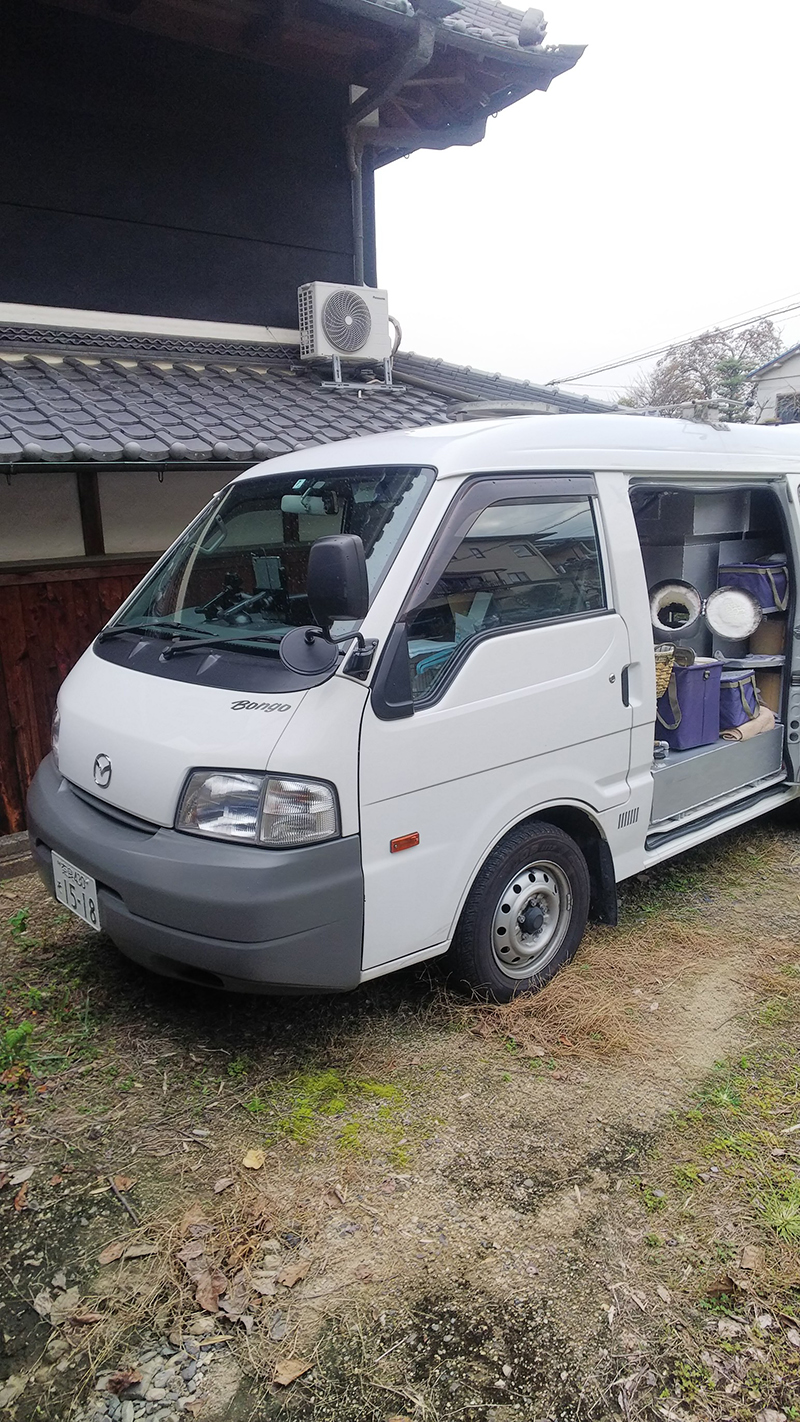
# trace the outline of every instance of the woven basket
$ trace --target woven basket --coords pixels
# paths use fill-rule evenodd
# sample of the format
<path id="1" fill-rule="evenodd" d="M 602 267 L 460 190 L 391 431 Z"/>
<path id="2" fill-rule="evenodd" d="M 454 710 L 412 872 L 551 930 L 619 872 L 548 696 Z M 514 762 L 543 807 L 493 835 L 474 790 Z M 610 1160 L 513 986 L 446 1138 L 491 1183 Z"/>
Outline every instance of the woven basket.
<path id="1" fill-rule="evenodd" d="M 667 690 L 673 670 L 675 650 L 673 644 L 663 644 L 654 648 L 656 675 L 656 696 L 658 700 Z"/>

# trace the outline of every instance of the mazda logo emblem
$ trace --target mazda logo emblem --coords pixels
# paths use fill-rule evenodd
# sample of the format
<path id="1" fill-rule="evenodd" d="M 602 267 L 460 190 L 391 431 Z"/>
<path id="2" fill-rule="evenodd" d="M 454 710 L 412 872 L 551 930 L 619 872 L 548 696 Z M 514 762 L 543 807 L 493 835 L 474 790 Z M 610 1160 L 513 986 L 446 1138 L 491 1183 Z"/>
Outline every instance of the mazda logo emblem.
<path id="1" fill-rule="evenodd" d="M 93 770 L 93 776 L 95 783 L 99 788 L 103 789 L 107 788 L 111 780 L 112 774 L 112 763 L 107 754 L 99 754 L 95 760 Z"/>

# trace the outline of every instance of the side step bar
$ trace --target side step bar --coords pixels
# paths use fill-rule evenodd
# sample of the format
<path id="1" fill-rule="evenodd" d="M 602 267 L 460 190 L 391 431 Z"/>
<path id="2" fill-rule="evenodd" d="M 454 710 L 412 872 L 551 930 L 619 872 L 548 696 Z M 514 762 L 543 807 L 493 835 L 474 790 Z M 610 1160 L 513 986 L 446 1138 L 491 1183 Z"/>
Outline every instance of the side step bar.
<path id="1" fill-rule="evenodd" d="M 645 838 L 645 851 L 650 852 L 728 818 L 734 813 L 751 808 L 763 800 L 773 795 L 785 781 L 772 784 L 753 794 L 732 804 L 728 804 L 701 817 L 693 819 L 683 824 L 664 831 L 651 833 Z"/>

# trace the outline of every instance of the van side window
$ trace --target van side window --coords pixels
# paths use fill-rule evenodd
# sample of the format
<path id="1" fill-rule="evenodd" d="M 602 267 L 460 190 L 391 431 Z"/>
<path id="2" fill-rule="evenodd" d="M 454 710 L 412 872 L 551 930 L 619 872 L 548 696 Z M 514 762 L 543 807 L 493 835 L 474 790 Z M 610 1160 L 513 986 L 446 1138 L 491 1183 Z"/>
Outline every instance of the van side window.
<path id="1" fill-rule="evenodd" d="M 426 601 L 408 620 L 408 640 L 414 701 L 429 697 L 441 682 L 452 659 L 464 643 L 492 630 L 573 617 L 606 607 L 595 522 L 590 499 L 581 495 L 561 498 L 518 500 L 494 504 L 478 515 Z"/>

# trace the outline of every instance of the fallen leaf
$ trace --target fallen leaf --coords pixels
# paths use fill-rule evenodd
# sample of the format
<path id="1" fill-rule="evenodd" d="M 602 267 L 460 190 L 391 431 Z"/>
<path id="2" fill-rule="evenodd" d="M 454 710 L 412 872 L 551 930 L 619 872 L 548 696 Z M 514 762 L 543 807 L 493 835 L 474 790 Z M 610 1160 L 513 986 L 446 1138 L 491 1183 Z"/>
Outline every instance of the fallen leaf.
<path id="1" fill-rule="evenodd" d="M 271 1297 L 276 1294 L 275 1273 L 273 1272 L 253 1276 L 250 1281 L 250 1287 L 254 1292 L 263 1297 Z"/>
<path id="2" fill-rule="evenodd" d="M 13 1201 L 14 1209 L 18 1212 L 28 1208 L 27 1197 L 29 1186 L 28 1180 L 24 1182 L 18 1191 Z"/>
<path id="3" fill-rule="evenodd" d="M 794 1349 L 800 1349 L 800 1332 L 794 1328 L 789 1328 L 787 1331 L 786 1336 L 788 1342 Z"/>
<path id="4" fill-rule="evenodd" d="M 213 1227 L 207 1219 L 202 1204 L 195 1203 L 187 1210 L 182 1219 L 180 1229 L 181 1234 L 185 1235 L 191 1232 L 195 1237 L 199 1237 L 204 1233 L 208 1233 Z"/>
<path id="5" fill-rule="evenodd" d="M 54 1288 L 61 1290 L 65 1290 L 67 1286 L 67 1281 L 65 1272 L 62 1270 L 58 1270 L 53 1276 L 51 1281 Z"/>
<path id="6" fill-rule="evenodd" d="M 249 1299 L 249 1292 L 245 1279 L 245 1272 L 241 1269 L 234 1278 L 226 1291 L 225 1297 L 220 1300 L 220 1308 L 234 1321 L 241 1320 L 246 1313 Z"/>
<path id="7" fill-rule="evenodd" d="M 10 1178 L 7 1172 L 3 1171 L 0 1171 L 0 1190 L 4 1188 L 8 1185 Z"/>
<path id="8" fill-rule="evenodd" d="M 355 1270 L 355 1277 L 364 1282 L 372 1280 L 374 1276 L 373 1271 L 367 1264 L 361 1264 Z"/>
<path id="9" fill-rule="evenodd" d="M 20 1185 L 29 1180 L 34 1175 L 35 1166 L 28 1166 L 17 1171 L 11 1174 L 8 1184 L 13 1187 Z"/>
<path id="10" fill-rule="evenodd" d="M 61 1174 L 57 1174 L 50 1178 L 49 1184 L 52 1186 L 56 1186 L 62 1183 L 64 1178 Z"/>
<path id="11" fill-rule="evenodd" d="M 70 1322 L 75 1325 L 88 1325 L 100 1322 L 103 1318 L 102 1314 L 95 1312 L 81 1312 L 71 1315 Z"/>
<path id="12" fill-rule="evenodd" d="M 120 1259 L 133 1259 L 152 1255 L 158 1253 L 158 1246 L 154 1244 L 126 1244 L 122 1242 L 115 1242 L 105 1247 L 98 1256 L 98 1262 L 102 1265 L 106 1265 Z"/>
<path id="13" fill-rule="evenodd" d="M 107 1390 L 117 1395 L 130 1386 L 141 1381 L 142 1377 L 141 1373 L 134 1368 L 118 1370 L 109 1376 L 106 1382 Z"/>
<path id="14" fill-rule="evenodd" d="M 289 1330 L 289 1325 L 285 1314 L 277 1310 L 272 1319 L 269 1334 L 270 1339 L 277 1342 L 282 1341 L 286 1336 Z"/>
<path id="15" fill-rule="evenodd" d="M 205 1253 L 205 1243 L 201 1240 L 193 1240 L 184 1245 L 177 1255 L 177 1259 L 185 1263 L 198 1258 Z"/>
<path id="16" fill-rule="evenodd" d="M 52 1307 L 52 1299 L 48 1290 L 44 1289 L 37 1294 L 33 1300 L 33 1308 L 43 1319 L 49 1315 Z"/>
<path id="17" fill-rule="evenodd" d="M 311 1260 L 302 1260 L 295 1264 L 287 1264 L 276 1276 L 276 1282 L 292 1289 L 299 1282 L 306 1278 L 310 1270 Z"/>
<path id="18" fill-rule="evenodd" d="M 26 1085 L 30 1078 L 30 1069 L 22 1063 L 15 1063 L 4 1070 L 0 1075 L 0 1082 L 2 1085 L 13 1089 L 22 1087 Z"/>
<path id="19" fill-rule="evenodd" d="M 749 1271 L 760 1269 L 764 1261 L 764 1251 L 760 1247 L 752 1245 L 745 1245 L 742 1250 L 739 1262 L 741 1269 Z"/>
<path id="20" fill-rule="evenodd" d="M 137 1182 L 134 1178 L 123 1175 L 113 1175 L 113 1184 L 120 1193 L 124 1193 L 130 1190 Z"/>
<path id="21" fill-rule="evenodd" d="M 309 1360 L 293 1358 L 281 1360 L 276 1364 L 272 1382 L 281 1386 L 288 1386 L 311 1369 L 313 1365 Z"/>
<path id="22" fill-rule="evenodd" d="M 725 1275 L 714 1281 L 706 1287 L 705 1292 L 707 1296 L 712 1299 L 729 1295 L 735 1295 L 739 1287 L 736 1281 L 729 1275 Z"/>
<path id="23" fill-rule="evenodd" d="M 726 1318 L 717 1320 L 717 1331 L 720 1337 L 730 1341 L 743 1334 L 744 1330 L 743 1325 L 733 1320 Z"/>
<path id="24" fill-rule="evenodd" d="M 242 1160 L 242 1164 L 245 1168 L 253 1170 L 259 1169 L 264 1165 L 266 1157 L 263 1150 L 254 1148 L 247 1151 Z"/>
<path id="25" fill-rule="evenodd" d="M 62 1324 L 70 1319 L 78 1309 L 80 1294 L 78 1287 L 74 1286 L 56 1297 L 51 1306 L 50 1315 L 51 1322 L 55 1325 Z"/>
<path id="26" fill-rule="evenodd" d="M 103 1249 L 98 1256 L 98 1262 L 102 1267 L 121 1258 L 125 1247 L 123 1243 L 119 1242 L 115 1242 L 110 1244 Z"/>
<path id="27" fill-rule="evenodd" d="M 207 1312 L 215 1314 L 219 1313 L 219 1297 L 226 1291 L 228 1284 L 226 1277 L 217 1267 L 210 1264 L 203 1254 L 197 1258 L 191 1258 L 184 1263 L 185 1270 L 196 1286 L 195 1300 L 199 1307 Z"/>
<path id="28" fill-rule="evenodd" d="M 656 1287 L 656 1291 L 658 1295 L 664 1303 L 669 1304 L 671 1301 L 671 1295 L 668 1289 L 663 1285 L 659 1283 Z"/>
<path id="29" fill-rule="evenodd" d="M 235 1183 L 234 1177 L 222 1177 L 216 1181 L 213 1188 L 215 1193 L 220 1193 L 228 1188 Z"/>
<path id="30" fill-rule="evenodd" d="M 5 1409 L 11 1405 L 28 1384 L 29 1375 L 21 1374 L 11 1374 L 0 1387 L 0 1408 L 5 1414 Z"/>

